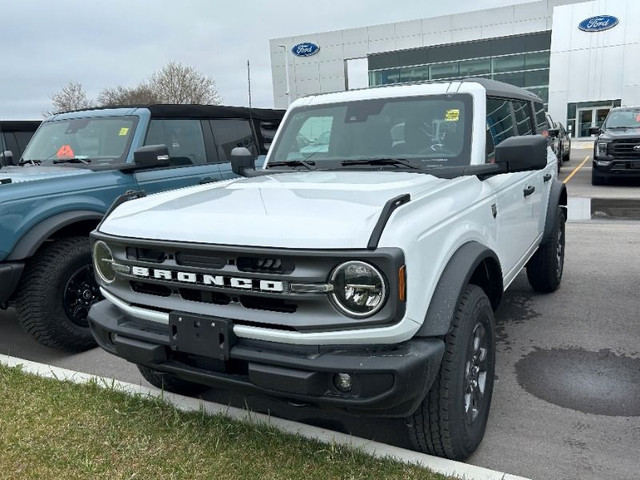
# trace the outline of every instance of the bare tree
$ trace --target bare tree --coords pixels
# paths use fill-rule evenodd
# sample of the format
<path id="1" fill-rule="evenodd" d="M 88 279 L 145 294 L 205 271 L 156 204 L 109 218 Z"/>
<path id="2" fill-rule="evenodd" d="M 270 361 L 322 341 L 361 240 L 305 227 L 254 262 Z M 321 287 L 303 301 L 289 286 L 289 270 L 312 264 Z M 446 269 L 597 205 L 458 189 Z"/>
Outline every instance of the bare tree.
<path id="1" fill-rule="evenodd" d="M 192 67 L 186 66 L 176 62 L 171 62 L 150 77 L 149 85 L 163 103 L 188 104 L 221 104 L 221 98 L 218 93 L 215 82 L 212 77 L 205 76 L 198 72 Z"/>
<path id="2" fill-rule="evenodd" d="M 114 88 L 106 88 L 102 90 L 98 97 L 98 104 L 105 106 L 142 105 L 160 103 L 160 99 L 156 92 L 147 84 L 142 83 L 135 87 L 128 87 L 118 86 Z"/>
<path id="3" fill-rule="evenodd" d="M 45 116 L 61 112 L 89 108 L 92 106 L 92 102 L 88 98 L 86 93 L 80 83 L 71 81 L 60 90 L 61 91 L 55 93 L 50 97 L 53 104 L 53 110 L 50 112 L 44 112 Z"/>

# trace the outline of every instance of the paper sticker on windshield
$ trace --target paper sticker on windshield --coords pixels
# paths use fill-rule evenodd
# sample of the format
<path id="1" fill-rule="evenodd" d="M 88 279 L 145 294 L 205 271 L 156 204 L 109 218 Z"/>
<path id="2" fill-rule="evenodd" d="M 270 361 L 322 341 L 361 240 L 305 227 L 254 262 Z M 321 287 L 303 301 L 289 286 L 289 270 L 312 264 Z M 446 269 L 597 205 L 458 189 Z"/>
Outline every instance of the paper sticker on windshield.
<path id="1" fill-rule="evenodd" d="M 119 131 L 119 136 L 126 136 L 128 134 L 129 128 L 127 127 L 122 127 Z"/>
<path id="2" fill-rule="evenodd" d="M 640 122 L 640 113 L 637 113 L 636 116 L 636 122 Z"/>
<path id="3" fill-rule="evenodd" d="M 66 145 L 61 146 L 56 153 L 56 157 L 59 159 L 72 158 L 74 158 L 74 153 L 70 145 L 66 144 Z"/>
<path id="4" fill-rule="evenodd" d="M 459 120 L 459 109 L 447 109 L 445 115 L 445 121 L 454 122 L 460 121 Z"/>

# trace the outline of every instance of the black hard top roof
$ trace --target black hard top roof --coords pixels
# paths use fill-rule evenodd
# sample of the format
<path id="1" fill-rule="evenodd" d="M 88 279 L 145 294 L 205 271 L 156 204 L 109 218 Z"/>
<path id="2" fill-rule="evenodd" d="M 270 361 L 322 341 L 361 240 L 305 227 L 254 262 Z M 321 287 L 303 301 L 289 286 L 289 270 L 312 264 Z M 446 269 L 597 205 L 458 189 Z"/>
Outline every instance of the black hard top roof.
<path id="1" fill-rule="evenodd" d="M 34 132 L 40 124 L 42 122 L 39 120 L 0 120 L 0 130 L 5 131 L 27 131 Z"/>
<path id="2" fill-rule="evenodd" d="M 483 78 L 466 78 L 460 81 L 463 82 L 474 82 L 483 86 L 487 92 L 487 96 L 496 96 L 520 99 L 543 103 L 541 99 L 536 95 L 528 90 L 495 80 Z"/>
<path id="3" fill-rule="evenodd" d="M 286 110 L 242 107 L 215 105 L 185 104 L 135 104 L 133 105 L 124 105 L 97 107 L 77 110 L 69 112 L 58 112 L 63 113 L 125 108 L 147 108 L 151 113 L 152 117 L 161 118 L 254 118 L 262 120 L 281 120 Z"/>

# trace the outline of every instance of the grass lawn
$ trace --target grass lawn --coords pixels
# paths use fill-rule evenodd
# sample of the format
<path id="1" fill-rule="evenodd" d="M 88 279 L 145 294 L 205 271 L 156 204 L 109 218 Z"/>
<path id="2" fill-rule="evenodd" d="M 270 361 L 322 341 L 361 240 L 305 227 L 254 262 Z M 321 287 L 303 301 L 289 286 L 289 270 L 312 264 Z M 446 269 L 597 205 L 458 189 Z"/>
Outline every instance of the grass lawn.
<path id="1" fill-rule="evenodd" d="M 284 433 L 265 425 L 257 426 L 243 423 L 220 416 L 181 412 L 157 399 L 129 395 L 92 384 L 80 385 L 32 376 L 0 364 L 0 478 L 22 480 L 50 479 L 54 480 L 81 479 L 312 479 L 417 479 L 442 480 L 451 478 L 391 460 L 378 460 L 358 451 L 335 445 L 327 445 Z"/>

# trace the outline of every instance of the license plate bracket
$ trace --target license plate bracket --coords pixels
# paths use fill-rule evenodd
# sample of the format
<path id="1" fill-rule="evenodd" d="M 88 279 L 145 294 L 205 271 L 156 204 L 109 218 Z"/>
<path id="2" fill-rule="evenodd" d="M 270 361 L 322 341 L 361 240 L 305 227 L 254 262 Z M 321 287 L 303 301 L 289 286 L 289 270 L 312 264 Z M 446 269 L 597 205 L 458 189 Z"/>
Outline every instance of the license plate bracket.
<path id="1" fill-rule="evenodd" d="M 632 169 L 640 169 L 640 161 L 633 161 L 629 162 L 629 168 Z"/>
<path id="2" fill-rule="evenodd" d="M 170 347 L 173 351 L 199 355 L 224 361 L 228 360 L 231 347 L 236 343 L 236 337 L 233 332 L 233 323 L 229 320 L 217 317 L 203 316 L 177 312 L 170 312 L 169 317 L 170 339 Z"/>

